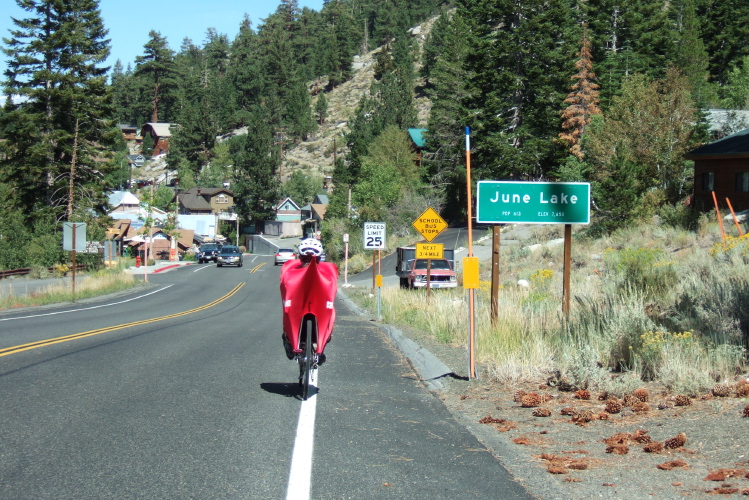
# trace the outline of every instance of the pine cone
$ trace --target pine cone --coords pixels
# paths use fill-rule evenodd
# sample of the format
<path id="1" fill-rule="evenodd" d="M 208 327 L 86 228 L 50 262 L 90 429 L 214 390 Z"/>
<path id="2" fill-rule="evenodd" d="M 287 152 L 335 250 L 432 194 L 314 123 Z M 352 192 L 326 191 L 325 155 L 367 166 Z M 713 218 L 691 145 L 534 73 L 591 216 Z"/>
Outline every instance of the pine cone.
<path id="1" fill-rule="evenodd" d="M 579 424 L 583 423 L 587 423 L 595 419 L 595 414 L 590 410 L 585 410 L 578 413 L 573 417 L 572 421 Z"/>
<path id="2" fill-rule="evenodd" d="M 732 391 L 731 385 L 727 384 L 715 384 L 712 389 L 712 394 L 717 397 L 726 397 L 730 395 Z"/>
<path id="3" fill-rule="evenodd" d="M 683 432 L 672 438 L 665 441 L 664 444 L 665 448 L 672 449 L 680 448 L 685 444 L 687 439 L 686 434 Z"/>
<path id="4" fill-rule="evenodd" d="M 536 393 L 531 393 L 525 395 L 521 397 L 521 401 L 520 402 L 522 407 L 528 408 L 540 406 L 541 402 L 541 396 Z"/>
<path id="5" fill-rule="evenodd" d="M 648 404 L 648 403 L 639 400 L 632 405 L 632 410 L 636 413 L 641 413 L 648 412 L 650 408 Z"/>
<path id="6" fill-rule="evenodd" d="M 604 391 L 598 395 L 598 400 L 601 401 L 605 401 L 609 399 L 609 393 Z"/>
<path id="7" fill-rule="evenodd" d="M 635 396 L 631 395 L 625 395 L 622 401 L 622 406 L 625 407 L 631 407 L 635 402 L 639 401 Z"/>
<path id="8" fill-rule="evenodd" d="M 521 398 L 527 394 L 524 390 L 518 390 L 513 393 L 513 401 L 518 403 L 521 402 Z"/>
<path id="9" fill-rule="evenodd" d="M 742 384 L 737 384 L 736 389 L 736 397 L 742 398 L 745 397 L 749 396 L 749 383 L 746 383 Z"/>
<path id="10" fill-rule="evenodd" d="M 622 409 L 622 403 L 615 399 L 609 399 L 606 403 L 605 411 L 611 414 L 613 414 L 620 413 Z"/>
<path id="11" fill-rule="evenodd" d="M 561 409 L 560 414 L 561 412 L 561 415 L 571 416 L 576 414 L 577 413 L 575 408 L 573 407 L 566 407 Z"/>
<path id="12" fill-rule="evenodd" d="M 640 429 L 639 428 L 636 432 L 630 435 L 630 439 L 638 443 L 643 444 L 651 443 L 652 441 L 651 437 L 648 434 L 649 431 Z"/>
<path id="13" fill-rule="evenodd" d="M 647 390 L 643 388 L 637 388 L 633 393 L 633 394 L 639 401 L 644 402 L 648 402 L 649 400 L 649 394 Z"/>
<path id="14" fill-rule="evenodd" d="M 659 442 L 650 442 L 643 447 L 643 451 L 645 452 L 652 453 L 659 453 L 663 451 L 664 447 L 663 443 Z"/>
<path id="15" fill-rule="evenodd" d="M 748 405 L 744 408 L 743 413 L 743 417 L 749 417 L 749 405 Z"/>
<path id="16" fill-rule="evenodd" d="M 574 393 L 574 397 L 577 399 L 584 400 L 590 400 L 591 396 L 590 392 L 586 390 L 582 389 L 579 390 Z"/>
<path id="17" fill-rule="evenodd" d="M 532 415 L 536 417 L 547 417 L 551 416 L 551 411 L 547 408 L 537 408 L 533 410 Z"/>
<path id="18" fill-rule="evenodd" d="M 629 450 L 628 446 L 624 444 L 614 444 L 616 445 L 611 445 L 607 446 L 606 451 L 606 453 L 612 453 L 622 455 L 627 454 Z"/>
<path id="19" fill-rule="evenodd" d="M 678 406 L 688 406 L 692 404 L 692 402 L 691 398 L 685 395 L 680 394 L 680 395 L 675 396 L 674 401 L 675 405 Z"/>
<path id="20" fill-rule="evenodd" d="M 542 403 L 545 403 L 550 401 L 554 399 L 554 396 L 548 393 L 544 393 L 542 394 L 541 395 L 541 399 Z"/>

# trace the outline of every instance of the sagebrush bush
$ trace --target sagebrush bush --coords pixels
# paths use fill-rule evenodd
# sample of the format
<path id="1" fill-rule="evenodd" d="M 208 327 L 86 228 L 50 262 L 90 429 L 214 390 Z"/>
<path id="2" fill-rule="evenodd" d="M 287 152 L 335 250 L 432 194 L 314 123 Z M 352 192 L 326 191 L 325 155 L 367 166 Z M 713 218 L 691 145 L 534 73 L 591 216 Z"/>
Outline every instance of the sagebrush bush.
<path id="1" fill-rule="evenodd" d="M 643 380 L 661 382 L 676 393 L 697 394 L 745 369 L 749 326 L 749 259 L 743 254 L 742 243 L 713 246 L 721 235 L 708 216 L 702 216 L 693 233 L 664 224 L 630 227 L 597 240 L 579 234 L 573 245 L 572 298 L 569 316 L 562 315 L 561 265 L 544 262 L 545 268 L 539 269 L 538 252 L 531 254 L 526 247 L 508 245 L 502 258 L 504 284 L 499 289 L 498 321 L 492 325 L 490 318 L 491 299 L 489 275 L 484 264 L 481 286 L 476 295 L 477 360 L 492 377 L 505 382 L 534 381 L 557 372 L 574 386 L 592 388 L 622 396 L 639 387 Z M 423 292 L 397 289 L 383 294 L 385 321 L 409 326 L 451 345 L 465 345 L 467 322 L 465 291 L 433 294 L 431 304 L 425 304 Z M 528 278 L 529 288 L 516 285 L 517 277 Z"/>

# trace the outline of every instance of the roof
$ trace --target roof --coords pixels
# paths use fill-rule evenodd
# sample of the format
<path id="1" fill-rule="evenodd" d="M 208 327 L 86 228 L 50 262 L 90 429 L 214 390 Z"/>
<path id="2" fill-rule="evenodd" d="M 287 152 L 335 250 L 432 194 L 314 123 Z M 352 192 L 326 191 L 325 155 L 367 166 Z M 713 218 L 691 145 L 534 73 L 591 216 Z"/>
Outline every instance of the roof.
<path id="1" fill-rule="evenodd" d="M 320 220 L 323 220 L 326 212 L 327 210 L 328 205 L 320 204 L 313 204 L 311 205 L 313 212 L 314 212 L 318 215 Z"/>
<path id="2" fill-rule="evenodd" d="M 118 124 L 118 126 L 120 129 L 121 130 L 125 130 L 125 129 L 129 130 L 131 129 L 133 130 L 137 130 L 137 125 L 129 124 Z"/>
<path id="3" fill-rule="evenodd" d="M 182 193 L 179 197 L 179 201 L 182 206 L 190 210 L 205 210 L 212 211 L 213 208 L 209 202 L 203 196 L 199 196 L 195 193 L 193 193 L 189 192 Z"/>
<path id="4" fill-rule="evenodd" d="M 300 207 L 289 197 L 287 197 L 277 204 L 275 208 L 276 210 L 280 210 L 281 208 L 287 201 L 291 203 L 295 208 L 295 210 L 300 210 Z"/>
<path id="5" fill-rule="evenodd" d="M 408 133 L 411 139 L 415 145 L 419 148 L 423 148 L 425 144 L 424 142 L 423 133 L 428 130 L 424 128 L 409 128 Z"/>
<path id="6" fill-rule="evenodd" d="M 212 197 L 217 194 L 222 192 L 227 194 L 233 197 L 233 193 L 230 189 L 221 187 L 222 188 L 220 188 L 193 187 L 184 192 L 181 196 L 184 196 L 184 194 L 188 194 L 197 195 L 199 191 L 201 197 L 206 196 Z"/>
<path id="7" fill-rule="evenodd" d="M 314 198 L 313 203 L 320 204 L 325 204 L 325 205 L 329 204 L 329 198 L 327 194 L 316 194 L 315 199 Z"/>
<path id="8" fill-rule="evenodd" d="M 114 191 L 108 195 L 108 201 L 110 205 L 114 208 L 123 205 L 130 205 L 139 206 L 140 200 L 134 195 L 128 191 Z"/>
<path id="9" fill-rule="evenodd" d="M 710 157 L 736 157 L 749 156 L 749 128 L 748 128 L 714 142 L 702 146 L 690 151 L 686 155 L 686 159 L 704 159 Z"/>
<path id="10" fill-rule="evenodd" d="M 152 123 L 146 123 L 142 128 L 150 127 L 158 137 L 170 137 L 171 135 L 170 129 L 171 123 L 156 123 L 150 122 Z"/>

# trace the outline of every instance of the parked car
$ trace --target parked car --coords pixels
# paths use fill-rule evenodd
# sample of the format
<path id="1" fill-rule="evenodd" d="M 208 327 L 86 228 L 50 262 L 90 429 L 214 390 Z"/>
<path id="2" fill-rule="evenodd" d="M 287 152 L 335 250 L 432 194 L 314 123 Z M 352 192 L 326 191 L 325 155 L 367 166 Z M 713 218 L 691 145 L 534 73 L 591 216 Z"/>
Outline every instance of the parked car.
<path id="1" fill-rule="evenodd" d="M 275 261 L 274 265 L 282 264 L 288 261 L 288 260 L 292 260 L 296 258 L 294 249 L 290 248 L 279 248 L 275 255 Z"/>
<path id="2" fill-rule="evenodd" d="M 223 246 L 217 256 L 217 266 L 221 267 L 224 265 L 235 265 L 238 267 L 242 267 L 243 263 L 243 256 L 241 251 L 238 246 L 227 245 Z"/>
<path id="3" fill-rule="evenodd" d="M 210 261 L 217 262 L 217 257 L 222 247 L 218 244 L 212 243 L 205 243 L 199 248 L 198 259 L 199 263 L 209 262 Z"/>

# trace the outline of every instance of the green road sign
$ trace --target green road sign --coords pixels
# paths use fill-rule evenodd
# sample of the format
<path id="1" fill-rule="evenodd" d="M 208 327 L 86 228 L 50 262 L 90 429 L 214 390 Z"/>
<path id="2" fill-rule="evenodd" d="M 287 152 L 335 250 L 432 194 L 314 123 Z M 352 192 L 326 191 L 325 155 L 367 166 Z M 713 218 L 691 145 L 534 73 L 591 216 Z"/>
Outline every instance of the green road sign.
<path id="1" fill-rule="evenodd" d="M 517 181 L 479 181 L 477 188 L 477 204 L 476 219 L 478 223 L 496 224 L 501 223 L 550 224 L 588 224 L 590 220 L 590 183 L 521 182 Z"/>

